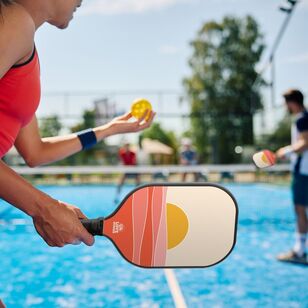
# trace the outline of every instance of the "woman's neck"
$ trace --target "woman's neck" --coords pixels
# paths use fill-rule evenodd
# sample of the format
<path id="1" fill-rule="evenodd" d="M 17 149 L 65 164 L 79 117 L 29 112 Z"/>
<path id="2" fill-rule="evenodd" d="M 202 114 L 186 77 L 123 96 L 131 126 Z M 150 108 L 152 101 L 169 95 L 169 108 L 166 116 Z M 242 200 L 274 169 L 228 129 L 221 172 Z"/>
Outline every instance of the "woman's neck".
<path id="1" fill-rule="evenodd" d="M 35 27 L 37 29 L 49 19 L 50 12 L 50 8 L 49 1 L 33 0 L 16 0 L 15 2 L 20 5 L 27 11 L 34 21 Z"/>

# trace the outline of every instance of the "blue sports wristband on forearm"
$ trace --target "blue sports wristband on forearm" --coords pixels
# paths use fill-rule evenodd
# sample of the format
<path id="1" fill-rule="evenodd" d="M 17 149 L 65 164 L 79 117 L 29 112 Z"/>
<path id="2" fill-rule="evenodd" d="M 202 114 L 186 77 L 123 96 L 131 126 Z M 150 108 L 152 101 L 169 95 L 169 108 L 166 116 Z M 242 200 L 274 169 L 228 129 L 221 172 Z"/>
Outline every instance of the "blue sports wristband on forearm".
<path id="1" fill-rule="evenodd" d="M 92 147 L 93 146 L 97 143 L 97 139 L 95 134 L 93 130 L 91 129 L 88 129 L 81 131 L 77 133 L 77 135 L 81 143 L 83 150 L 86 150 Z"/>

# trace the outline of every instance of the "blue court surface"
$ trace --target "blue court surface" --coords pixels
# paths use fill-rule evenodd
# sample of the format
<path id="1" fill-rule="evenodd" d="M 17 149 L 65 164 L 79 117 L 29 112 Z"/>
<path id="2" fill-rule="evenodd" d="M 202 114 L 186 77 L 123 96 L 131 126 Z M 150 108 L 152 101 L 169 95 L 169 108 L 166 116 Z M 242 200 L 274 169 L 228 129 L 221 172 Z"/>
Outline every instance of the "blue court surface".
<path id="1" fill-rule="evenodd" d="M 15 209 L 5 213 L 1 219 L 0 230 L 0 297 L 8 307 L 137 307 L 174 307 L 172 297 L 163 270 L 148 270 L 135 267 L 123 260 L 111 242 L 104 238 L 97 238 L 94 247 L 78 246 L 60 248 L 49 248 L 36 233 L 29 218 Z M 308 267 L 279 263 L 274 259 L 277 254 L 288 249 L 293 245 L 294 231 L 294 215 L 292 210 L 289 188 L 258 184 L 240 185 L 232 184 L 227 186 L 237 199 L 239 207 L 239 221 L 237 243 L 232 254 L 225 261 L 214 267 L 203 269 L 178 269 L 174 271 L 180 285 L 188 307 L 308 307 Z M 54 197 L 78 206 L 90 217 L 104 216 L 111 213 L 115 207 L 113 203 L 116 187 L 111 186 L 73 186 L 59 187 L 53 186 L 39 187 Z M 9 206 L 0 201 L 0 212 Z M 123 192 L 123 196 L 133 188 L 127 185 Z"/>

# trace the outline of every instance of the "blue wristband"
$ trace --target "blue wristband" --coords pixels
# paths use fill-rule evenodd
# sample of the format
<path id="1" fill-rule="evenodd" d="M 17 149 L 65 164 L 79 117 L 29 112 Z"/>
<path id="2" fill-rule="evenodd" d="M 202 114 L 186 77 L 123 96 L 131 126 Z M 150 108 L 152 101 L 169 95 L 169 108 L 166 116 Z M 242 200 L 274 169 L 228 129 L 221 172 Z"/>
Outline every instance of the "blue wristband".
<path id="1" fill-rule="evenodd" d="M 88 130 L 84 130 L 77 133 L 77 135 L 81 143 L 83 150 L 86 150 L 90 148 L 96 144 L 97 143 L 97 139 L 95 134 L 92 129 L 86 129 Z"/>

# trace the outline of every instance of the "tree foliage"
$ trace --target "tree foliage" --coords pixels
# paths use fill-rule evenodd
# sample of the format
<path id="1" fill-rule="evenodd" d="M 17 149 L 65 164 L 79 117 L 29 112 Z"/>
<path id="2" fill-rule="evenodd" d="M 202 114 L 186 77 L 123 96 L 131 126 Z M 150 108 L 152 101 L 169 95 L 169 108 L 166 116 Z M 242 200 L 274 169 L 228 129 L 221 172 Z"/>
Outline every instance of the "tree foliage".
<path id="1" fill-rule="evenodd" d="M 225 17 L 221 23 L 212 21 L 203 25 L 192 44 L 193 54 L 189 62 L 191 70 L 191 76 L 183 81 L 185 86 L 191 107 L 191 119 L 193 138 L 202 162 L 210 161 L 216 163 L 229 163 L 236 162 L 237 156 L 234 152 L 235 146 L 253 144 L 253 114 L 262 107 L 259 87 L 252 87 L 257 76 L 256 67 L 264 49 L 263 38 L 256 21 L 250 15 L 242 19 L 231 17 Z"/>
<path id="2" fill-rule="evenodd" d="M 101 155 L 95 155 L 101 153 L 102 154 L 106 147 L 104 142 L 100 142 L 95 146 L 90 149 L 78 153 L 58 162 L 57 164 L 64 165 L 96 165 L 101 159 Z M 95 127 L 95 110 L 85 110 L 83 114 L 80 122 L 75 125 L 70 129 L 73 134 L 86 129 Z"/>
<path id="3" fill-rule="evenodd" d="M 141 133 L 139 137 L 139 143 L 141 146 L 142 139 L 147 138 L 154 140 L 157 140 L 166 145 L 170 147 L 174 150 L 173 161 L 173 162 L 177 162 L 178 150 L 178 142 L 176 137 L 173 131 L 167 131 L 163 129 L 159 123 L 153 123 L 150 128 L 149 128 Z"/>
<path id="4" fill-rule="evenodd" d="M 56 116 L 51 116 L 42 119 L 39 126 L 40 132 L 40 134 L 42 138 L 47 137 L 58 136 L 62 128 L 62 125 L 58 117 Z"/>
<path id="5" fill-rule="evenodd" d="M 270 145 L 271 149 L 274 151 L 280 148 L 281 147 L 289 145 L 291 142 L 291 122 L 290 117 L 286 115 L 278 124 L 276 128 L 273 133 L 268 135 L 262 136 L 261 140 L 258 143 L 259 148 L 262 149 L 266 148 Z"/>
<path id="6" fill-rule="evenodd" d="M 82 116 L 82 121 L 71 128 L 72 133 L 73 132 L 77 132 L 90 128 L 95 127 L 95 111 L 93 110 L 85 110 Z"/>

